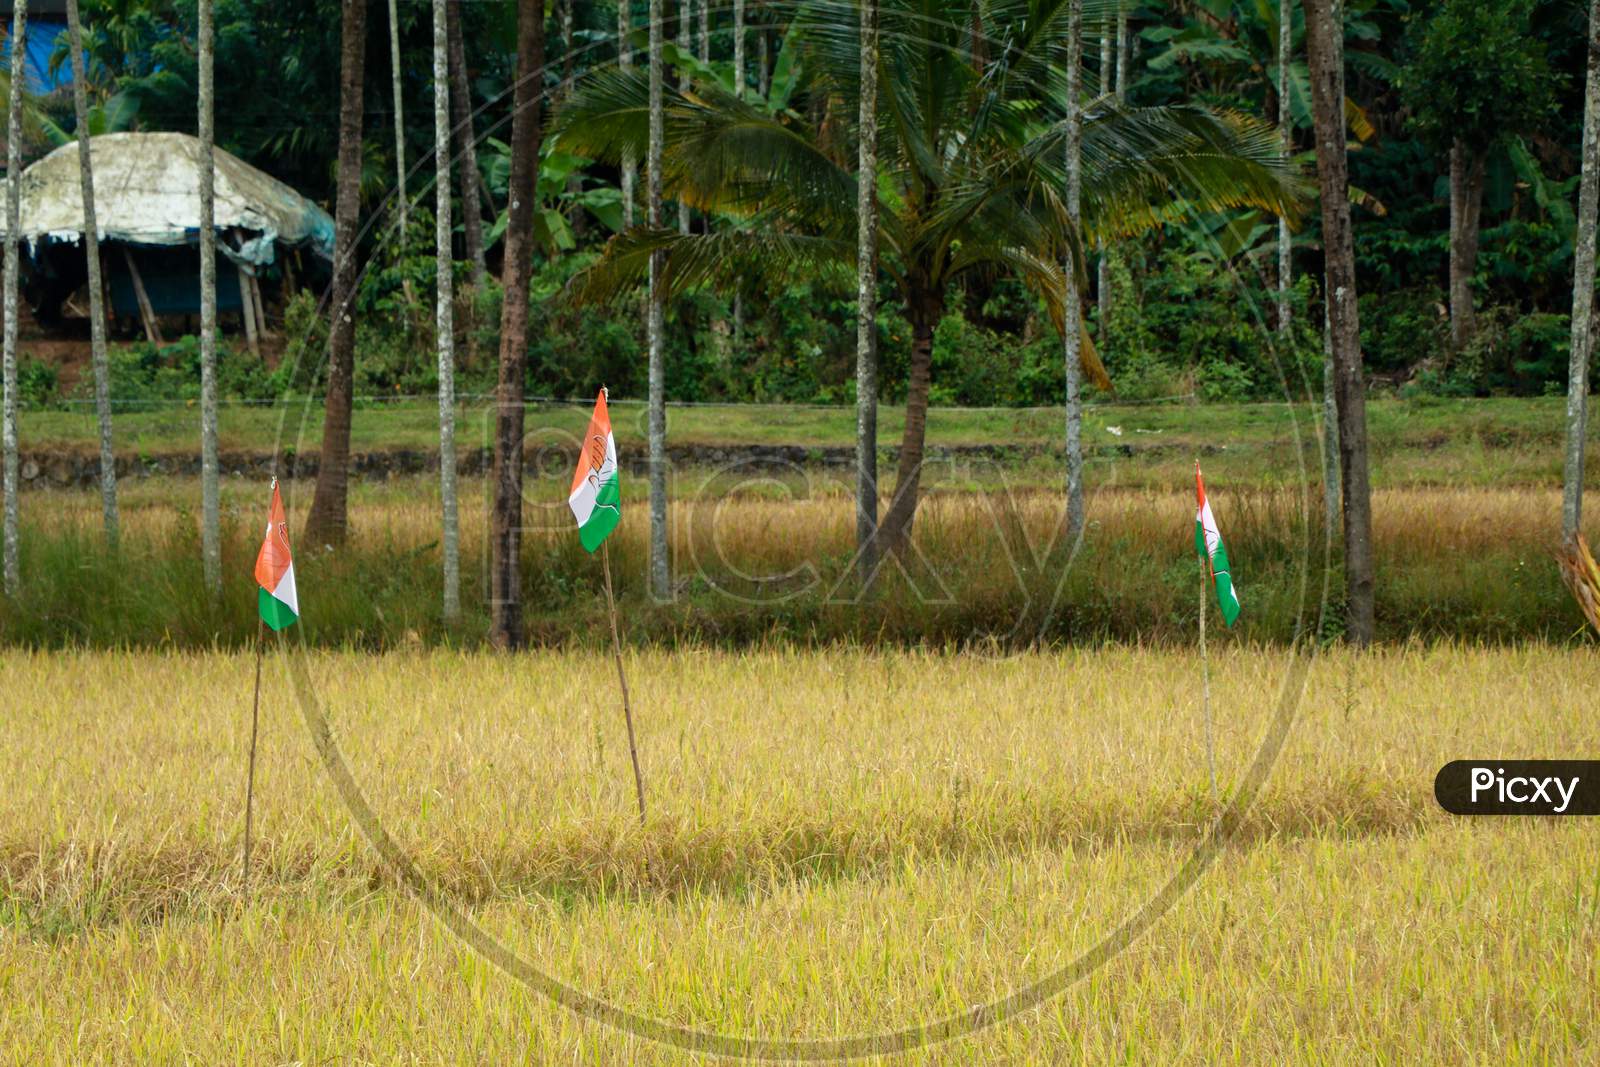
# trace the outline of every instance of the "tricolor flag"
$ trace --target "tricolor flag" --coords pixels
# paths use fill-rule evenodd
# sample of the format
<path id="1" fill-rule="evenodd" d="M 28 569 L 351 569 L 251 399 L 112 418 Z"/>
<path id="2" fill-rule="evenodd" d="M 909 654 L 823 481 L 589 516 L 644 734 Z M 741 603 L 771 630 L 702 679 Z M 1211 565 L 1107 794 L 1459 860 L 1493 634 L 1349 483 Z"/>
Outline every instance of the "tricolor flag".
<path id="1" fill-rule="evenodd" d="M 1214 582 L 1219 608 L 1226 625 L 1231 627 L 1240 612 L 1240 606 L 1231 573 L 1229 559 L 1207 497 L 1198 461 L 1196 461 L 1197 505 L 1195 540 L 1197 553 L 1206 561 Z"/>
<path id="2" fill-rule="evenodd" d="M 583 440 L 569 496 L 569 505 L 578 523 L 581 543 L 592 554 L 620 522 L 620 487 L 615 443 L 607 408 L 607 391 L 602 387 Z"/>
<path id="3" fill-rule="evenodd" d="M 296 585 L 285 514 L 277 482 L 274 477 L 269 518 L 254 572 L 258 585 L 258 612 L 263 623 L 274 631 L 280 631 L 297 621 L 299 613 Z"/>

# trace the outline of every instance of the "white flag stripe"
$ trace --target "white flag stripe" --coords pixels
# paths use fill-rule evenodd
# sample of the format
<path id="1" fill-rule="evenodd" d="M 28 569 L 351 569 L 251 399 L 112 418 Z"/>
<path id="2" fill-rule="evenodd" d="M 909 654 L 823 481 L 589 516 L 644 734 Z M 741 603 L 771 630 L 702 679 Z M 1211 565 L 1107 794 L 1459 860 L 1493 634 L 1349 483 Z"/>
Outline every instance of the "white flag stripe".
<path id="1" fill-rule="evenodd" d="M 578 487 L 569 497 L 569 505 L 580 527 L 587 523 L 592 513 L 600 488 L 615 474 L 617 467 L 617 459 L 614 435 L 608 432 L 606 436 L 604 460 L 598 473 L 592 470 L 580 483 Z"/>
<path id="2" fill-rule="evenodd" d="M 300 613 L 298 603 L 294 567 L 292 560 L 275 589 L 269 591 L 274 598 L 288 606 L 297 617 Z"/>
<path id="3" fill-rule="evenodd" d="M 1199 512 L 1198 519 L 1202 527 L 1206 543 L 1208 557 L 1214 560 L 1220 541 L 1220 534 L 1209 504 L 1209 499 L 1202 504 Z"/>

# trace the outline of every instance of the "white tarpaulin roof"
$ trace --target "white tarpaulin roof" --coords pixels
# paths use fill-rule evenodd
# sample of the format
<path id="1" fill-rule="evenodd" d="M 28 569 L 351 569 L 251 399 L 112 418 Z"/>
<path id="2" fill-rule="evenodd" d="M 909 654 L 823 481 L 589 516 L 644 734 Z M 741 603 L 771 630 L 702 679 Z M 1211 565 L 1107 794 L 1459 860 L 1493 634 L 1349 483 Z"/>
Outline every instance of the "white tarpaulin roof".
<path id="1" fill-rule="evenodd" d="M 180 245 L 190 242 L 199 231 L 199 140 L 183 133 L 123 133 L 91 137 L 97 227 L 100 239 L 151 245 Z M 225 151 L 215 149 L 215 228 L 220 231 L 236 228 L 256 233 L 236 248 L 221 240 L 217 247 L 230 257 L 256 266 L 273 262 L 275 242 L 308 243 L 318 254 L 332 259 L 335 225 L 327 213 L 288 186 Z M 76 242 L 84 230 L 78 143 L 74 142 L 56 149 L 21 172 L 19 235 L 30 242 L 45 238 Z M 0 234 L 6 233 L 4 211 L 0 209 Z"/>

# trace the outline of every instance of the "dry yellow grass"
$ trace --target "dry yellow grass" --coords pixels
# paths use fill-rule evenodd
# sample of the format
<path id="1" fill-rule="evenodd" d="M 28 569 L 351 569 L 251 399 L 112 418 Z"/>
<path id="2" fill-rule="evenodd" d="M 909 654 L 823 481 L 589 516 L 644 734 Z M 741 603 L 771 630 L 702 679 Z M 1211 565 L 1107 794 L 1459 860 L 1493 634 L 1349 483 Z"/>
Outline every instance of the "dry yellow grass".
<path id="1" fill-rule="evenodd" d="M 1192 655 L 1132 649 L 1005 657 L 770 651 L 737 654 L 692 650 L 629 655 L 652 813 L 637 827 L 619 710 L 606 657 L 581 653 L 312 655 L 305 661 L 360 788 L 445 901 L 558 980 L 672 1025 L 777 1039 L 824 1038 L 902 1028 L 1026 988 L 1089 949 L 1163 885 L 1196 845 L 1209 810 Z M 0 655 L 0 767 L 0 1051 L 17 1062 L 685 1062 L 691 1055 L 569 1013 L 507 976 L 455 939 L 374 857 L 329 781 L 279 662 L 268 663 L 257 798 L 260 845 L 251 899 L 241 897 L 237 861 L 250 662 L 244 655 L 12 654 Z M 1238 832 L 1195 886 L 1128 950 L 1044 1005 L 968 1038 L 909 1054 L 909 1062 L 1582 1062 L 1593 1058 L 1599 892 L 1592 821 L 1463 821 L 1436 811 L 1430 782 L 1440 764 L 1461 756 L 1575 756 L 1595 751 L 1600 735 L 1591 707 L 1600 667 L 1587 651 L 1437 647 L 1316 660 L 1285 746 Z M 1289 654 L 1226 646 L 1212 660 L 1221 778 L 1236 785 L 1271 725 Z"/>

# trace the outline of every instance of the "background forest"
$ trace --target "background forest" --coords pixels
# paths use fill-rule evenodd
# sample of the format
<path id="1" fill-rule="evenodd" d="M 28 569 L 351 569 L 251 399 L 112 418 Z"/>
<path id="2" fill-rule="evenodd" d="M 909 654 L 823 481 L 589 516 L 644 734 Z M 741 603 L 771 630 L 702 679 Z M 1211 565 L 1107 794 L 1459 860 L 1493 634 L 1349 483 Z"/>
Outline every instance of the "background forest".
<path id="1" fill-rule="evenodd" d="M 1583 86 L 1585 8 L 1574 0 L 1511 0 L 1501 3 L 1354 0 L 1344 5 L 1350 162 L 1363 358 L 1373 386 L 1449 396 L 1546 395 L 1564 391 Z M 1284 394 L 1271 351 L 1278 231 L 1270 216 L 1183 213 L 1173 224 L 1111 246 L 1093 277 L 1086 320 L 1121 399 L 1264 400 Z M 355 370 L 357 395 L 426 394 L 434 389 L 431 30 L 427 5 L 398 3 L 399 85 L 411 209 L 398 227 L 393 69 L 385 4 L 373 3 L 367 40 L 362 195 L 364 231 Z M 216 143 L 332 208 L 338 123 L 338 5 L 327 0 L 216 3 Z M 775 286 L 733 299 L 704 290 L 672 301 L 666 310 L 667 399 L 846 403 L 854 400 L 854 288 L 849 279 Z M 530 396 L 586 396 L 602 381 L 624 397 L 644 392 L 643 314 L 635 304 L 577 307 L 563 289 L 622 225 L 619 169 L 576 156 L 547 134 L 539 179 L 527 384 Z M 1184 0 L 1131 6 L 1121 49 L 1086 50 L 1086 87 L 1120 88 L 1135 106 L 1188 101 L 1269 118 L 1278 115 L 1278 4 L 1264 0 Z M 972 274 L 953 287 L 935 335 L 931 403 L 1010 407 L 1063 403 L 1059 341 L 1040 300 L 1012 277 Z M 510 4 L 462 3 L 462 43 L 478 137 L 478 192 L 488 274 L 478 278 L 459 222 L 458 286 L 458 388 L 467 395 L 493 389 L 501 296 L 496 281 L 510 170 L 508 96 L 514 66 L 515 18 Z M 194 2 L 86 0 L 83 7 L 95 130 L 193 130 L 197 97 Z M 787 39 L 792 6 L 752 4 L 746 14 L 748 89 L 772 109 L 817 113 L 827 102 Z M 557 110 L 588 72 L 617 63 L 615 6 L 555 0 L 547 12 L 545 86 Z M 113 392 L 120 400 L 182 398 L 198 389 L 198 347 L 192 340 L 160 349 L 137 343 L 113 353 Z M 1293 237 L 1295 362 L 1314 376 L 1321 359 L 1320 213 L 1307 211 Z M 1451 337 L 1452 151 L 1462 155 L 1460 196 L 1482 189 L 1475 257 L 1461 266 L 1475 296 L 1476 316 Z M 732 10 L 714 2 L 682 35 L 669 23 L 667 61 L 732 79 Z M 222 362 L 223 393 L 265 400 L 322 372 L 320 359 L 258 362 L 236 352 Z M 888 289 L 879 303 L 880 380 L 887 403 L 902 399 L 910 331 Z M 1301 12 L 1293 12 L 1289 105 L 1296 149 L 1310 168 L 1311 116 Z M 25 161 L 75 136 L 70 91 L 38 95 Z M 323 342 L 311 289 L 275 308 L 288 343 L 319 353 Z M 71 392 L 24 347 L 21 385 L 25 404 L 44 405 Z M 51 62 L 67 63 L 64 35 Z"/>

